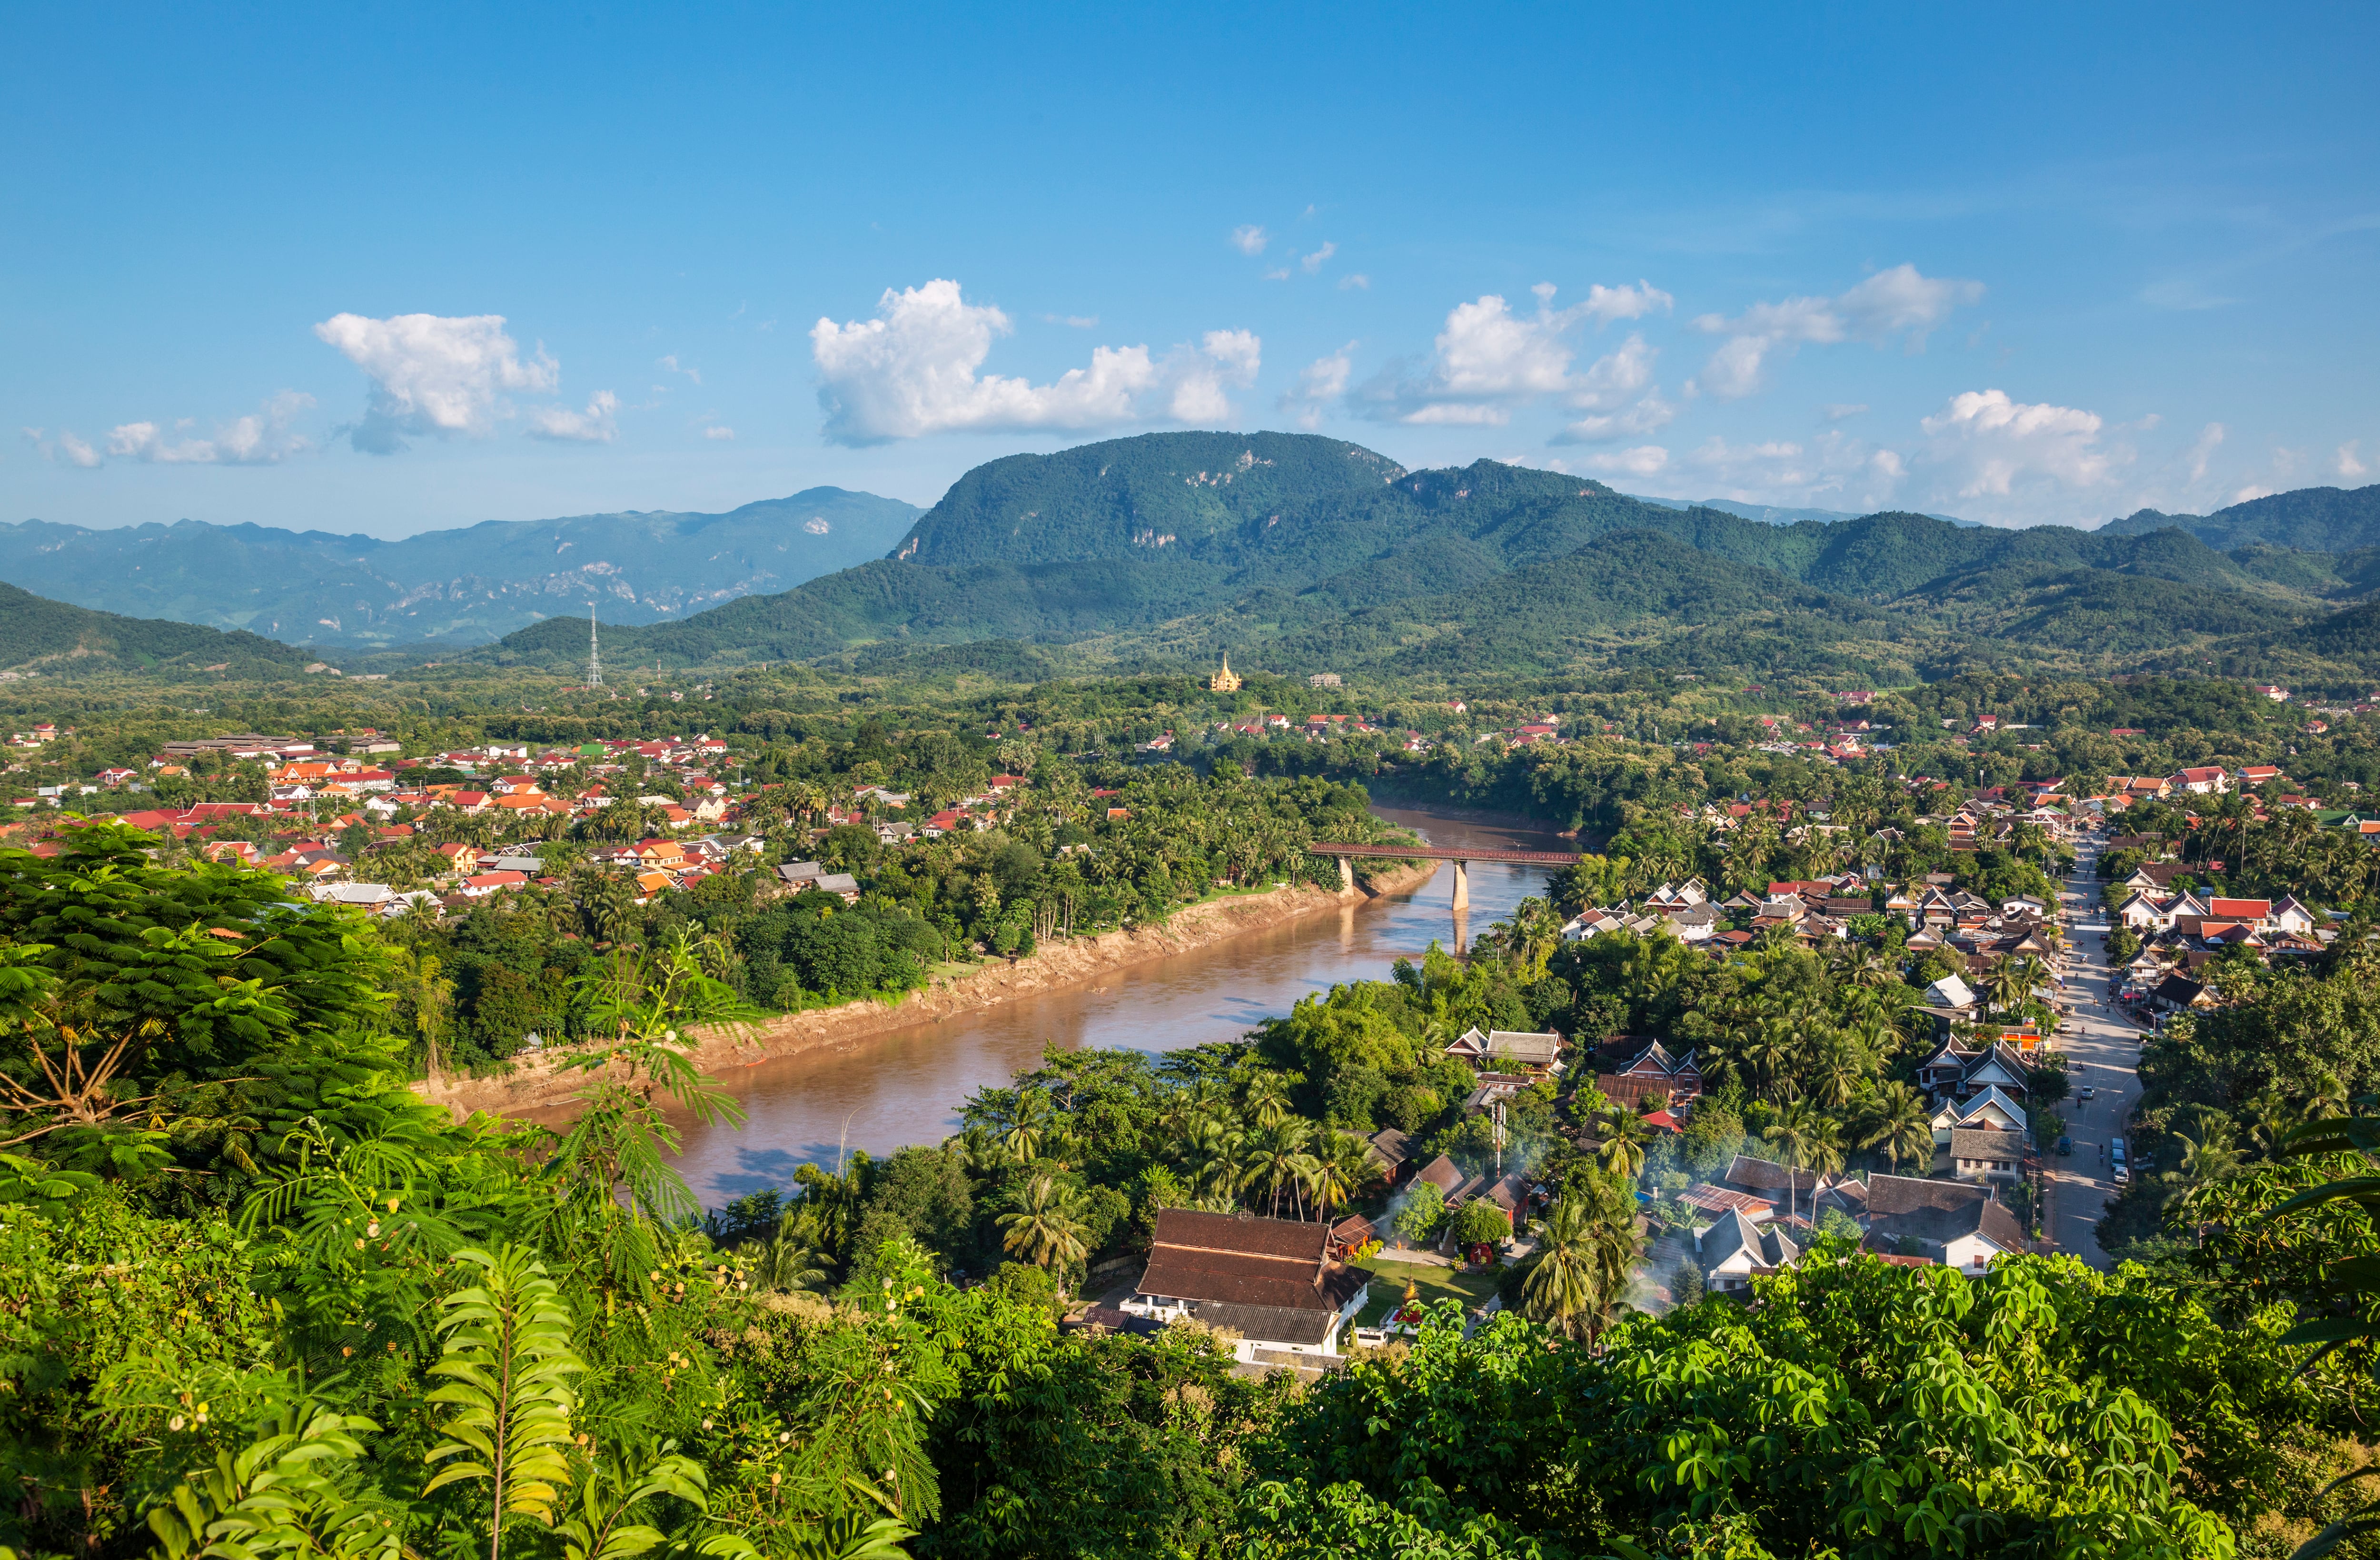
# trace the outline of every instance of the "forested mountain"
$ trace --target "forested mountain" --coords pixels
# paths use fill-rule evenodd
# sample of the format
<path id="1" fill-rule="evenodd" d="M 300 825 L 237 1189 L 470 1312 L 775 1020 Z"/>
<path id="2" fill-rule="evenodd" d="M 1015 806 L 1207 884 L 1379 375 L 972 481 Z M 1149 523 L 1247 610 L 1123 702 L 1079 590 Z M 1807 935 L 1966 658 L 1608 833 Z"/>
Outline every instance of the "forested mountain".
<path id="1" fill-rule="evenodd" d="M 437 640 L 465 645 L 485 642 L 551 615 L 583 617 L 593 602 L 605 620 L 639 625 L 670 620 L 747 594 L 781 590 L 885 555 L 920 513 L 911 504 L 824 486 L 719 514 L 647 511 L 483 524 L 388 542 L 366 536 L 191 522 L 99 530 L 34 520 L 0 527 L 0 578 L 49 597 L 84 606 L 257 632 L 294 643 L 380 648 Z"/>
<path id="2" fill-rule="evenodd" d="M 1359 445 L 1304 434 L 1159 433 L 992 462 L 965 475 L 910 529 L 892 557 L 690 617 L 606 638 L 621 660 L 685 664 L 807 659 L 869 647 L 872 663 L 907 648 L 1002 640 L 1078 647 L 1111 663 L 1177 664 L 1227 648 L 1294 664 L 1543 670 L 1659 640 L 1691 662 L 1707 659 L 1712 635 L 1780 634 L 1785 659 L 1841 640 L 1854 666 L 1892 640 L 1889 665 L 1975 657 L 2110 666 L 2236 636 L 2287 631 L 2355 593 L 2369 560 L 2330 559 L 2319 568 L 2228 555 L 2179 529 L 2114 535 L 2048 527 L 2012 532 L 1906 513 L 1786 524 L 1637 500 L 1592 481 L 1483 460 L 1460 469 L 1412 472 Z M 584 634 L 558 621 L 511 635 L 484 658 L 562 667 L 584 658 Z"/>
<path id="3" fill-rule="evenodd" d="M 2347 554 L 2380 546 L 2380 483 L 2352 490 L 2325 487 L 2301 489 L 2244 501 L 2206 516 L 2169 515 L 2148 508 L 2109 522 L 2095 534 L 2131 537 L 2171 527 L 2184 530 L 2223 551 L 2260 545 L 2306 552 Z"/>
<path id="4" fill-rule="evenodd" d="M 1726 499 L 1689 500 L 1631 494 L 1645 503 L 1676 509 L 1710 508 L 1763 523 L 1784 525 L 1804 520 L 1830 523 L 1861 518 L 1857 513 L 1820 508 L 1769 506 Z M 1927 517 L 1962 528 L 1980 528 L 1982 523 L 1927 512 Z"/>
<path id="5" fill-rule="evenodd" d="M 184 670 L 222 669 L 237 676 L 266 676 L 298 670 L 313 659 L 310 652 L 243 631 L 230 632 L 174 621 L 128 617 L 48 600 L 6 584 L 0 584 L 0 667 L 55 674 L 93 670 L 155 669 L 168 664 Z"/>

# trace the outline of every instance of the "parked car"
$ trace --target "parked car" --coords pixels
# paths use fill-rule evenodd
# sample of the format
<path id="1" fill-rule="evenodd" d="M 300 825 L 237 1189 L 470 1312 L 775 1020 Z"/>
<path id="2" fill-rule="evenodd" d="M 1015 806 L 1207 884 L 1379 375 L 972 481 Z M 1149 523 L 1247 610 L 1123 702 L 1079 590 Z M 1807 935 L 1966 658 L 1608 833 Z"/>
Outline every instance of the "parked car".
<path id="1" fill-rule="evenodd" d="M 2130 1178 L 2129 1170 L 2124 1164 L 2119 1164 L 2114 1166 L 2112 1173 L 2112 1181 L 2119 1186 L 2128 1185 Z"/>
<path id="2" fill-rule="evenodd" d="M 2070 1136 L 2061 1136 L 2058 1140 L 2056 1147 L 2056 1152 L 2061 1156 L 2071 1156 L 2073 1150 L 2073 1143 Z"/>

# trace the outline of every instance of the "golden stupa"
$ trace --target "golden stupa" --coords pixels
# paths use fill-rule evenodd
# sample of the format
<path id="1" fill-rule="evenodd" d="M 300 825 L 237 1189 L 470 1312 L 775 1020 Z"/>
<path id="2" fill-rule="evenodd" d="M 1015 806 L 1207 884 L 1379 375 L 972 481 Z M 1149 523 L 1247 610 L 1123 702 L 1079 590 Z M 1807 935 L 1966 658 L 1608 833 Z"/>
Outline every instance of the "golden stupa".
<path id="1" fill-rule="evenodd" d="M 1227 652 L 1223 657 L 1220 668 L 1209 679 L 1210 691 L 1224 692 L 1239 691 L 1243 679 L 1230 669 Z"/>

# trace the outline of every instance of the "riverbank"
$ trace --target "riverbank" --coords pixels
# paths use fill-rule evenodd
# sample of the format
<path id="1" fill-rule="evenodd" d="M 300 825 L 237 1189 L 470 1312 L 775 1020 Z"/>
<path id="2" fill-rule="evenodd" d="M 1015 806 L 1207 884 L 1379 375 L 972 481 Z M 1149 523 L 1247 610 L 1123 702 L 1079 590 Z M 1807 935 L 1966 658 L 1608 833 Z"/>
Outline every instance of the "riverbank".
<path id="1" fill-rule="evenodd" d="M 1184 908 L 1160 927 L 1107 932 L 1050 945 L 1020 960 L 990 962 L 890 1002 L 867 1000 L 775 1018 L 735 1031 L 697 1030 L 696 1065 L 733 1084 L 735 1069 L 840 1045 L 1083 984 L 1123 969 L 1183 953 L 1362 900 L 1412 892 L 1430 879 L 1437 863 L 1423 863 L 1362 876 L 1352 896 L 1305 884 L 1222 897 Z M 461 1115 L 546 1112 L 566 1105 L 587 1079 L 564 1067 L 567 1052 L 516 1057 L 513 1071 L 498 1076 L 416 1081 L 415 1091 Z"/>

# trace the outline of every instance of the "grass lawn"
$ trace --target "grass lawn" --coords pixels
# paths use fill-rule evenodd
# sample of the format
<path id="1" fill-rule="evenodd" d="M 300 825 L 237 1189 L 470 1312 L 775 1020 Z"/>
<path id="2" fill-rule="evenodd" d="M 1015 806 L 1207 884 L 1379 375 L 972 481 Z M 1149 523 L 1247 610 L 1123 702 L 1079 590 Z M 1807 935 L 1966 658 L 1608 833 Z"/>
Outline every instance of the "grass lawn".
<path id="1" fill-rule="evenodd" d="M 1501 1274 L 1466 1274 L 1440 1265 L 1406 1263 L 1378 1258 L 1356 1264 L 1372 1274 L 1371 1291 L 1354 1325 L 1378 1326 L 1402 1301 L 1405 1284 L 1409 1279 L 1417 1286 L 1419 1298 L 1426 1302 L 1451 1297 L 1461 1299 L 1466 1307 L 1484 1304 L 1496 1291 Z"/>

